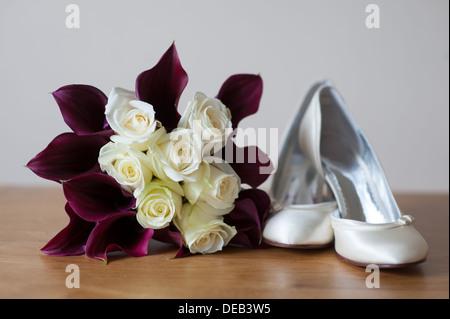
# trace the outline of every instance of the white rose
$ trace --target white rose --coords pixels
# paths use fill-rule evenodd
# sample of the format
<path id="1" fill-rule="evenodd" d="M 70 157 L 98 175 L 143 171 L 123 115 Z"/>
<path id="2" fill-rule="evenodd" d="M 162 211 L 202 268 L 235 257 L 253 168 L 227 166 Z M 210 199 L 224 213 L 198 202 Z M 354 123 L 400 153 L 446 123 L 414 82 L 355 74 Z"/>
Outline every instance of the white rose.
<path id="1" fill-rule="evenodd" d="M 139 150 L 145 150 L 155 131 L 161 125 L 155 118 L 155 113 L 152 105 L 142 101 L 137 100 L 135 93 L 121 88 L 113 88 L 108 98 L 108 102 L 105 108 L 105 112 L 106 118 L 111 128 L 116 134 L 111 136 L 111 140 L 118 143 L 131 144 L 135 148 Z"/>
<path id="2" fill-rule="evenodd" d="M 201 147 L 201 141 L 195 137 L 190 129 L 178 129 L 166 134 L 162 135 L 158 140 L 149 147 L 147 155 L 150 159 L 153 173 L 161 179 L 165 180 L 169 179 L 176 182 L 192 180 L 191 174 L 197 170 L 202 160 Z"/>
<path id="3" fill-rule="evenodd" d="M 204 202 L 221 211 L 223 216 L 234 208 L 234 200 L 238 197 L 241 187 L 241 182 L 239 177 L 228 163 L 219 158 L 207 157 L 201 164 L 198 170 L 192 176 L 195 181 L 186 181 L 182 186 L 185 193 L 185 196 L 191 204 L 203 205 Z"/>
<path id="4" fill-rule="evenodd" d="M 131 193 L 132 193 L 136 198 L 145 187 L 145 183 L 151 181 L 153 175 L 149 163 L 148 157 L 143 152 L 132 149 L 129 145 L 118 143 L 110 142 L 103 146 L 100 150 L 98 162 L 99 162 L 101 169 L 114 178 L 123 188 Z"/>
<path id="5" fill-rule="evenodd" d="M 195 134 L 199 134 L 204 142 L 205 146 L 203 152 L 208 155 L 216 152 L 225 146 L 226 141 L 228 137 L 232 132 L 231 112 L 221 101 L 215 98 L 208 97 L 204 94 L 198 91 L 195 95 L 193 100 L 189 101 L 186 109 L 179 122 L 178 127 L 187 128 L 194 130 Z"/>
<path id="6" fill-rule="evenodd" d="M 137 205 L 138 211 L 136 216 L 140 225 L 145 228 L 159 229 L 168 226 L 174 216 L 181 214 L 183 190 L 179 184 L 171 181 L 162 181 L 155 178 L 152 182 L 148 183 L 144 189 L 137 198 Z"/>
<path id="7" fill-rule="evenodd" d="M 185 244 L 193 254 L 198 253 L 206 254 L 209 253 L 213 253 L 222 250 L 229 242 L 237 232 L 234 226 L 232 227 L 223 222 L 223 217 L 218 216 L 211 212 L 214 208 L 199 207 L 198 205 L 192 205 L 189 203 L 185 203 L 182 207 L 181 216 L 176 216 L 173 220 L 175 224 L 181 233 Z"/>

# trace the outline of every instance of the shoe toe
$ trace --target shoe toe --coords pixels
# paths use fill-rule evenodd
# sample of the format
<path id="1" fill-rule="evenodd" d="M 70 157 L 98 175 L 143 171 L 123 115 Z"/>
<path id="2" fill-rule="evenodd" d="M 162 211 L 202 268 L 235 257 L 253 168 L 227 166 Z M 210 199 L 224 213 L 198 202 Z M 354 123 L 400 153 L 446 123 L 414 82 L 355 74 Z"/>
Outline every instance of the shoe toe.
<path id="1" fill-rule="evenodd" d="M 324 205 L 318 204 L 316 205 L 310 205 L 291 207 L 285 208 L 271 216 L 266 223 L 263 233 L 263 237 L 266 242 L 276 246 L 286 247 L 317 246 L 317 247 L 330 245 L 334 237 L 331 225 L 331 216 L 332 210 L 329 208 L 323 209 Z M 332 208 L 334 206 L 327 205 Z"/>
<path id="2" fill-rule="evenodd" d="M 428 252 L 428 245 L 425 240 L 417 230 L 411 225 L 406 225 L 387 229 L 377 229 L 373 230 L 367 229 L 341 229 L 338 227 L 334 227 L 335 237 L 335 247 L 337 254 L 347 261 L 354 264 L 362 266 L 370 264 L 375 264 L 382 268 L 395 267 L 401 267 L 422 262 L 426 259 Z"/>

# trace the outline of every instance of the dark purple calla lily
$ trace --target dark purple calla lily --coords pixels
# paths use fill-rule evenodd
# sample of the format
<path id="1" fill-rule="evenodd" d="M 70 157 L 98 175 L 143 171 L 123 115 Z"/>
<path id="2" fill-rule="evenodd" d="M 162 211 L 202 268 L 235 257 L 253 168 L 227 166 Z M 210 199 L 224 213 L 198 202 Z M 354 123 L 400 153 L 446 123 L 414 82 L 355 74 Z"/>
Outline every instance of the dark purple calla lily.
<path id="1" fill-rule="evenodd" d="M 100 134 L 96 135 L 88 135 L 80 136 L 74 133 L 63 133 L 55 138 L 45 149 L 34 157 L 26 166 L 32 170 L 37 175 L 43 178 L 59 182 L 73 178 L 82 174 L 101 171 L 98 162 L 99 151 L 109 140 L 109 136 Z"/>
<path id="2" fill-rule="evenodd" d="M 263 89 L 263 83 L 260 75 L 246 74 L 236 74 L 228 78 L 221 87 L 217 96 L 231 111 L 233 128 L 236 129 L 240 121 L 244 118 L 257 112 L 258 111 Z M 256 146 L 239 147 L 234 143 L 231 137 L 227 144 L 226 148 L 222 149 L 220 154 L 216 154 L 229 163 L 240 177 L 242 182 L 253 187 L 258 187 L 269 177 L 273 170 L 270 158 Z"/>
<path id="3" fill-rule="evenodd" d="M 239 198 L 235 201 L 235 207 L 232 212 L 224 216 L 224 220 L 228 225 L 235 226 L 238 233 L 231 239 L 230 244 L 234 244 L 251 248 L 262 248 L 266 245 L 261 245 L 263 226 L 270 209 L 270 199 L 266 192 L 259 189 L 248 189 L 240 191 Z"/>
<path id="4" fill-rule="evenodd" d="M 105 119 L 105 106 L 107 103 L 107 98 L 105 94 L 95 87 L 87 85 L 67 85 L 59 89 L 52 93 L 59 107 L 65 122 L 73 131 L 75 133 L 79 135 L 85 135 L 100 132 L 106 129 L 108 125 Z"/>
<path id="5" fill-rule="evenodd" d="M 188 75 L 182 67 L 178 55 L 174 42 L 159 61 L 153 68 L 143 72 L 136 78 L 136 94 L 139 100 L 146 102 L 152 105 L 156 114 L 156 117 L 165 127 L 169 131 L 177 127 L 180 116 L 177 110 L 177 106 L 180 96 L 187 84 L 188 80 Z"/>
<path id="6" fill-rule="evenodd" d="M 187 257 L 193 255 L 188 248 L 183 245 L 182 245 L 178 251 L 174 258 L 178 258 Z"/>
<path id="7" fill-rule="evenodd" d="M 231 138 L 222 150 L 214 155 L 215 156 L 220 157 L 230 164 L 230 165 L 241 179 L 242 183 L 250 185 L 252 187 L 257 187 L 263 183 L 270 175 L 273 171 L 273 166 L 268 156 L 256 146 L 252 146 L 238 147 Z"/>
<path id="8" fill-rule="evenodd" d="M 169 226 L 164 228 L 155 230 L 153 237 L 153 239 L 166 243 L 174 244 L 179 249 L 177 253 L 174 258 L 186 257 L 192 255 L 188 248 L 184 246 L 182 236 L 178 229 L 177 229 L 172 222 Z"/>
<path id="9" fill-rule="evenodd" d="M 86 256 L 92 258 L 100 259 L 107 262 L 107 253 L 114 251 L 122 251 L 133 257 L 138 257 L 145 256 L 148 252 L 148 244 L 154 232 L 154 229 L 144 228 L 138 223 L 136 216 L 136 212 L 132 211 L 126 211 L 118 213 L 112 215 L 106 219 L 98 223 L 92 231 L 86 244 Z"/>
<path id="10" fill-rule="evenodd" d="M 262 95 L 263 85 L 262 79 L 259 75 L 247 74 L 237 74 L 228 78 L 221 87 L 217 96 L 220 101 L 230 109 L 232 116 L 231 120 L 232 122 L 233 128 L 236 128 L 241 120 L 246 117 L 257 112 Z"/>
<path id="11" fill-rule="evenodd" d="M 62 230 L 41 249 L 45 254 L 56 256 L 80 255 L 85 253 L 85 246 L 88 238 L 96 223 L 86 221 L 78 217 L 67 202 L 65 209 L 70 219 L 69 224 Z"/>
<path id="12" fill-rule="evenodd" d="M 93 173 L 79 176 L 63 183 L 63 190 L 66 198 L 77 215 L 83 219 L 88 221 L 97 222 L 105 219 L 115 213 L 129 210 L 135 207 L 136 201 L 133 195 L 123 190 L 113 177 L 102 173 Z"/>

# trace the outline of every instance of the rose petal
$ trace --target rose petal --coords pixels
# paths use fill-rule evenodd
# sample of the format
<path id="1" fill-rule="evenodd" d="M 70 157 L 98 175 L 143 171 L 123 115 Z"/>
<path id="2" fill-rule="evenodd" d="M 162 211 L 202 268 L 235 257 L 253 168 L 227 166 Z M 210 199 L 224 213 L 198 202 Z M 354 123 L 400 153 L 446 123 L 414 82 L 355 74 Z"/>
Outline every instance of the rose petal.
<path id="1" fill-rule="evenodd" d="M 233 128 L 236 128 L 241 120 L 246 117 L 257 112 L 258 110 L 262 94 L 263 86 L 262 78 L 258 75 L 246 74 L 237 74 L 228 78 L 223 84 L 219 91 L 217 98 L 230 109 L 232 116 L 231 121 L 232 119 Z"/>
<path id="2" fill-rule="evenodd" d="M 115 214 L 104 220 L 98 223 L 92 231 L 88 239 L 86 246 L 86 256 L 92 258 L 100 259 L 107 262 L 107 253 L 114 251 L 122 251 L 133 257 L 145 256 L 148 251 L 148 244 L 153 234 L 153 229 L 142 228 L 136 220 L 136 212 L 130 211 L 126 211 Z"/>
<path id="3" fill-rule="evenodd" d="M 268 155 L 263 152 L 256 146 L 238 147 L 233 141 L 229 141 L 226 146 L 220 152 L 215 154 L 214 156 L 220 157 L 230 164 L 230 165 L 236 173 L 241 179 L 241 182 L 249 185 L 252 187 L 257 187 L 263 183 L 271 174 L 273 171 L 273 166 Z"/>
<path id="4" fill-rule="evenodd" d="M 63 189 L 66 198 L 77 215 L 82 218 L 88 221 L 97 222 L 103 220 L 113 214 L 123 211 L 129 210 L 135 206 L 137 200 L 129 193 L 125 192 L 112 176 L 101 173 L 93 173 L 79 176 L 63 183 Z"/>
<path id="5" fill-rule="evenodd" d="M 37 175 L 43 178 L 59 182 L 70 179 L 85 173 L 94 172 L 100 172 L 98 161 L 99 152 L 100 148 L 108 142 L 109 139 L 105 131 L 105 134 L 91 135 L 80 136 L 74 133 L 64 133 L 58 136 L 41 152 L 34 157 L 26 166 L 32 170 Z"/>
<path id="6" fill-rule="evenodd" d="M 240 192 L 239 197 L 235 202 L 235 206 L 234 210 L 224 217 L 224 222 L 235 227 L 238 233 L 231 239 L 230 243 L 251 248 L 263 248 L 267 246 L 261 243 L 263 226 L 270 209 L 270 199 L 267 193 L 258 189 L 248 189 Z"/>
<path id="7" fill-rule="evenodd" d="M 156 119 L 160 121 L 169 131 L 177 127 L 180 116 L 177 110 L 178 101 L 182 92 L 186 86 L 188 81 L 188 75 L 182 67 L 179 59 L 175 44 L 172 45 L 153 68 L 143 72 L 136 78 L 136 94 L 139 100 L 144 101 L 152 105 L 156 114 Z"/>
<path id="8" fill-rule="evenodd" d="M 79 255 L 83 254 L 85 251 L 85 247 L 88 237 L 95 225 L 95 223 L 86 221 L 77 216 L 68 203 L 67 202 L 65 209 L 70 219 L 69 224 L 62 230 L 41 249 L 45 254 L 56 256 Z"/>
<path id="9" fill-rule="evenodd" d="M 105 94 L 95 87 L 87 85 L 67 85 L 52 93 L 52 94 L 60 108 L 64 120 L 69 127 L 77 134 L 82 135 L 89 134 L 101 131 L 105 129 L 107 125 L 105 118 L 105 106 L 107 102 L 107 98 Z"/>

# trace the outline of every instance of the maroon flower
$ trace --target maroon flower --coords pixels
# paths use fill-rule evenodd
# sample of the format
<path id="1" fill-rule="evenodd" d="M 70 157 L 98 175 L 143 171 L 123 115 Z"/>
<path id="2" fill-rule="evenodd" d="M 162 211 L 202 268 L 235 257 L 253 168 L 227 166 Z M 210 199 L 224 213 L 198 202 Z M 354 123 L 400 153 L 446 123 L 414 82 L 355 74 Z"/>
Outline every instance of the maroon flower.
<path id="1" fill-rule="evenodd" d="M 67 200 L 66 211 L 70 220 L 68 225 L 43 247 L 42 251 L 50 255 L 75 255 L 84 253 L 89 257 L 106 260 L 108 252 L 120 250 L 132 256 L 142 256 L 147 254 L 149 241 L 151 238 L 176 245 L 179 249 L 176 257 L 190 256 L 190 252 L 183 244 L 183 239 L 179 231 L 173 224 L 163 229 L 156 230 L 143 228 L 137 221 L 135 207 L 136 201 L 133 195 L 123 190 L 114 178 L 102 172 L 98 163 L 99 150 L 106 144 L 113 133 L 106 120 L 105 107 L 108 101 L 106 95 L 94 86 L 76 84 L 64 86 L 52 93 L 59 107 L 64 120 L 73 132 L 60 134 L 41 152 L 26 165 L 38 176 L 61 183 Z M 232 157 L 227 159 L 224 151 L 222 155 L 230 164 L 244 183 L 254 188 L 241 191 L 233 211 L 225 217 L 225 222 L 236 227 L 238 233 L 230 242 L 252 248 L 260 246 L 262 226 L 267 214 L 270 200 L 267 194 L 255 188 L 265 181 L 270 174 L 271 163 L 267 155 L 255 146 L 240 148 L 235 145 L 231 138 Z M 177 127 L 180 117 L 177 108 L 180 97 L 188 82 L 188 76 L 181 65 L 175 45 L 173 43 L 154 67 L 138 75 L 135 85 L 137 99 L 152 104 L 156 117 L 168 131 Z M 231 111 L 233 128 L 237 128 L 242 119 L 257 112 L 261 98 L 263 85 L 260 75 L 238 74 L 230 77 L 223 83 L 217 96 Z"/>
<path id="2" fill-rule="evenodd" d="M 87 221 L 97 222 L 105 219 L 113 214 L 124 211 L 130 210 L 135 207 L 136 201 L 133 195 L 123 190 L 113 177 L 102 173 L 93 173 L 76 177 L 68 181 L 63 183 L 63 188 L 65 196 L 72 208 L 78 216 Z"/>
<path id="3" fill-rule="evenodd" d="M 182 67 L 178 55 L 174 42 L 166 53 L 162 57 L 155 67 L 141 73 L 136 80 L 136 94 L 139 100 L 149 103 L 153 106 L 157 118 L 163 125 L 169 131 L 177 127 L 180 116 L 177 110 L 178 101 L 188 81 L 188 75 Z"/>
<path id="4" fill-rule="evenodd" d="M 173 244 L 179 249 L 174 258 L 185 257 L 192 255 L 187 247 L 184 246 L 182 236 L 180 232 L 172 222 L 170 225 L 164 228 L 155 230 L 153 237 L 153 239 L 163 242 Z"/>
<path id="5" fill-rule="evenodd" d="M 26 166 L 30 169 L 37 175 L 43 178 L 59 182 L 67 180 L 83 174 L 101 171 L 98 162 L 98 156 L 100 148 L 108 142 L 109 138 L 101 134 L 83 135 L 78 135 L 74 133 L 63 133 L 55 138 L 44 150 L 31 159 Z"/>
<path id="6" fill-rule="evenodd" d="M 262 94 L 263 84 L 261 77 L 259 75 L 245 74 L 237 74 L 228 78 L 223 84 L 219 91 L 217 98 L 230 109 L 232 116 L 231 121 L 232 119 L 233 128 L 236 128 L 242 119 L 257 112 L 258 110 Z"/>
<path id="7" fill-rule="evenodd" d="M 70 220 L 68 225 L 62 230 L 41 249 L 45 254 L 56 256 L 80 255 L 85 253 L 85 246 L 88 238 L 92 230 L 95 226 L 95 223 L 86 221 L 78 216 L 73 210 L 67 202 L 65 209 Z"/>
<path id="8" fill-rule="evenodd" d="M 43 178 L 59 182 L 87 173 L 96 172 L 100 172 L 98 161 L 98 156 L 100 148 L 106 144 L 113 132 L 109 127 L 106 121 L 105 112 L 105 106 L 107 102 L 107 98 L 101 91 L 94 87 L 86 85 L 69 85 L 63 87 L 52 93 L 59 107 L 64 120 L 69 127 L 73 130 L 73 133 L 64 133 L 58 136 L 41 152 L 28 162 L 26 166 L 32 170 L 35 174 Z"/>
<path id="9" fill-rule="evenodd" d="M 105 107 L 107 103 L 107 96 L 97 88 L 87 85 L 67 85 L 52 93 L 52 94 L 60 108 L 64 120 L 69 127 L 78 135 L 86 135 L 101 132 L 109 128 L 105 116 Z"/>
<path id="10" fill-rule="evenodd" d="M 261 245 L 263 226 L 269 212 L 271 202 L 267 193 L 259 189 L 252 188 L 240 191 L 239 197 L 235 202 L 235 208 L 229 214 L 225 215 L 224 220 L 228 225 L 235 226 L 237 233 L 231 240 L 229 244 L 234 244 L 250 248 L 260 248 L 265 247 L 265 245 Z"/>
<path id="11" fill-rule="evenodd" d="M 221 151 L 217 152 L 214 156 L 223 158 L 233 168 L 237 175 L 241 178 L 241 182 L 255 188 L 261 185 L 269 177 L 273 170 L 273 166 L 269 157 L 256 146 L 252 146 L 238 147 L 233 140 L 229 140 L 226 146 Z"/>
<path id="12" fill-rule="evenodd" d="M 107 261 L 107 253 L 113 251 L 122 251 L 131 256 L 136 257 L 145 256 L 148 252 L 148 244 L 153 234 L 154 230 L 141 227 L 136 218 L 136 212 L 132 211 L 126 211 L 114 214 L 97 224 L 90 234 L 86 244 L 86 256 Z"/>
<path id="13" fill-rule="evenodd" d="M 233 129 L 237 128 L 240 121 L 246 117 L 255 113 L 258 111 L 263 89 L 263 83 L 260 75 L 244 74 L 236 74 L 228 78 L 221 87 L 216 97 L 230 109 L 232 117 L 231 118 Z M 242 183 L 250 185 L 252 187 L 257 187 L 263 183 L 271 174 L 273 167 L 269 157 L 256 146 L 248 146 L 241 148 L 236 145 L 231 137 L 226 146 L 219 152 L 214 155 L 222 158 L 229 163 L 241 179 Z"/>

